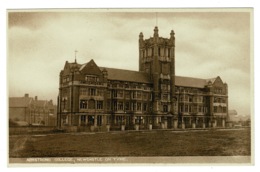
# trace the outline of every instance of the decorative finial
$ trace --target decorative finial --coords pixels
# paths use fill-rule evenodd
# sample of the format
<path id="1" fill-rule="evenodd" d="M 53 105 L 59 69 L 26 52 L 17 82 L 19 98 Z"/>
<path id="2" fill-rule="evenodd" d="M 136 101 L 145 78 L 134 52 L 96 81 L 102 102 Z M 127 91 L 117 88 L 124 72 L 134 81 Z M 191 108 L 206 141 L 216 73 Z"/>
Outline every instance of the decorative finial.
<path id="1" fill-rule="evenodd" d="M 159 31 L 157 26 L 155 26 L 154 31 L 154 37 L 158 37 L 159 36 L 158 31 Z"/>
<path id="2" fill-rule="evenodd" d="M 75 50 L 75 63 L 77 63 L 76 58 L 77 52 L 79 51 Z"/>

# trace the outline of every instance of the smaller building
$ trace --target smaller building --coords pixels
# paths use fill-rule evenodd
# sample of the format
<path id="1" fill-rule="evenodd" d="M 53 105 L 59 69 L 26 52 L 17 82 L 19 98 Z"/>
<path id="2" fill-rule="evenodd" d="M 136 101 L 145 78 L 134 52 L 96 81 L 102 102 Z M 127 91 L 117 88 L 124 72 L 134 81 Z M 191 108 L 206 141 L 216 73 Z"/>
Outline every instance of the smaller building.
<path id="1" fill-rule="evenodd" d="M 54 105 L 52 100 L 49 101 L 45 100 L 38 100 L 37 96 L 34 97 L 36 98 L 29 97 L 29 94 L 25 94 L 24 97 L 10 97 L 9 100 L 9 120 L 13 123 L 11 124 L 30 125 L 53 126 L 57 125 L 56 124 L 57 108 L 57 107 L 58 106 Z"/>

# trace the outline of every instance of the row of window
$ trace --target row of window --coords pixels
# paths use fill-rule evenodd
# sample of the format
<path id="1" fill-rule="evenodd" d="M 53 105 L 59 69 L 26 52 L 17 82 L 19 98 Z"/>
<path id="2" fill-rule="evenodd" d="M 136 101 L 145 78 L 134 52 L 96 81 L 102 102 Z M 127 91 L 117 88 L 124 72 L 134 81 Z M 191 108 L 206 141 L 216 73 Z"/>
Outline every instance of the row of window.
<path id="1" fill-rule="evenodd" d="M 115 90 L 111 90 L 113 91 L 108 91 L 107 93 L 107 97 L 110 98 L 111 98 L 111 94 L 113 98 L 123 98 L 125 97 L 127 99 L 131 99 L 129 98 L 136 99 L 141 99 L 145 100 L 150 99 L 152 98 L 152 94 L 150 93 L 139 91 L 131 91 Z"/>
<path id="2" fill-rule="evenodd" d="M 62 82 L 64 83 L 69 82 L 69 76 L 65 76 L 65 78 L 64 76 Z"/>
<path id="3" fill-rule="evenodd" d="M 148 86 L 144 84 L 137 84 L 139 85 L 135 84 L 132 85 L 128 83 L 108 83 L 108 88 L 122 88 L 131 89 L 129 88 L 134 89 L 139 89 L 150 90 L 152 89 Z"/>
<path id="4" fill-rule="evenodd" d="M 160 47 L 158 49 L 158 54 L 159 56 L 163 56 L 170 57 L 171 51 L 171 49 L 170 48 Z M 153 48 L 148 48 L 141 51 L 141 59 L 142 57 L 153 56 L 154 54 L 154 48 L 152 47 Z"/>
<path id="5" fill-rule="evenodd" d="M 226 103 L 226 98 L 214 98 L 214 103 Z"/>
<path id="6" fill-rule="evenodd" d="M 80 91 L 80 95 L 96 96 L 104 96 L 104 90 L 103 89 L 91 88 L 81 88 Z"/>
<path id="7" fill-rule="evenodd" d="M 214 113 L 226 113 L 227 112 L 227 108 L 226 107 L 218 106 L 214 106 Z"/>
<path id="8" fill-rule="evenodd" d="M 188 102 L 201 103 L 206 101 L 206 98 L 202 96 L 193 96 L 185 95 L 181 95 L 180 98 L 180 102 Z"/>
<path id="9" fill-rule="evenodd" d="M 80 100 L 80 109 L 103 109 L 103 101 L 96 101 L 92 99 L 90 100 Z"/>
<path id="10" fill-rule="evenodd" d="M 196 106 L 184 105 L 180 105 L 180 112 L 195 113 L 200 112 L 207 113 L 207 107 L 203 106 Z"/>
<path id="11" fill-rule="evenodd" d="M 128 110 L 135 111 L 148 111 L 149 107 L 148 109 L 148 105 L 147 103 L 135 102 L 125 102 L 125 103 L 122 101 L 117 101 L 110 103 L 112 102 L 108 101 L 107 108 L 107 110 L 122 111 L 130 111 Z"/>
<path id="12" fill-rule="evenodd" d="M 222 94 L 223 92 L 222 88 L 215 88 L 214 91 L 215 94 Z"/>

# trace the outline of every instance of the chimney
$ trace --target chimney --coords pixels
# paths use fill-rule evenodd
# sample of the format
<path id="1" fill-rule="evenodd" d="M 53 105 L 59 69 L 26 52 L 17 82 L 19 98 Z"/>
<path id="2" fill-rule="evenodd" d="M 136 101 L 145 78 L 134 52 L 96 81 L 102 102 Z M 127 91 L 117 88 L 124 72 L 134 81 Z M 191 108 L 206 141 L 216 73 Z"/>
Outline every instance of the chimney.
<path id="1" fill-rule="evenodd" d="M 35 100 L 38 100 L 38 98 L 39 97 L 35 96 Z"/>
<path id="2" fill-rule="evenodd" d="M 29 97 L 29 94 L 27 93 L 23 96 L 25 97 Z"/>

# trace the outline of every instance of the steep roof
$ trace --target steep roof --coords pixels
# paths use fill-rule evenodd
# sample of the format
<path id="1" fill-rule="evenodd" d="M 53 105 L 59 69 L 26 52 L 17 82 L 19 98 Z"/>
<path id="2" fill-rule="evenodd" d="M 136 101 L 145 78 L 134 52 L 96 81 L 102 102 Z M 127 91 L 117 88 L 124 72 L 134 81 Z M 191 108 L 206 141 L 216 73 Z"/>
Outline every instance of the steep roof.
<path id="1" fill-rule="evenodd" d="M 30 97 L 10 97 L 9 100 L 9 107 L 18 107 L 16 108 L 21 107 L 28 107 L 30 103 L 30 102 L 34 99 Z"/>
<path id="2" fill-rule="evenodd" d="M 38 107 L 43 107 L 47 105 L 47 101 L 45 100 L 35 100 L 34 99 L 33 104 Z"/>
<path id="3" fill-rule="evenodd" d="M 197 78 L 187 77 L 179 76 L 175 76 L 175 85 L 178 86 L 191 87 L 200 88 L 204 88 L 207 83 L 208 82 L 204 79 Z"/>
<path id="4" fill-rule="evenodd" d="M 127 81 L 132 82 L 149 83 L 151 83 L 149 79 L 149 75 L 147 73 L 143 72 L 127 70 L 122 69 L 108 68 L 100 67 L 101 70 L 106 69 L 108 74 L 108 79 L 111 80 Z"/>

